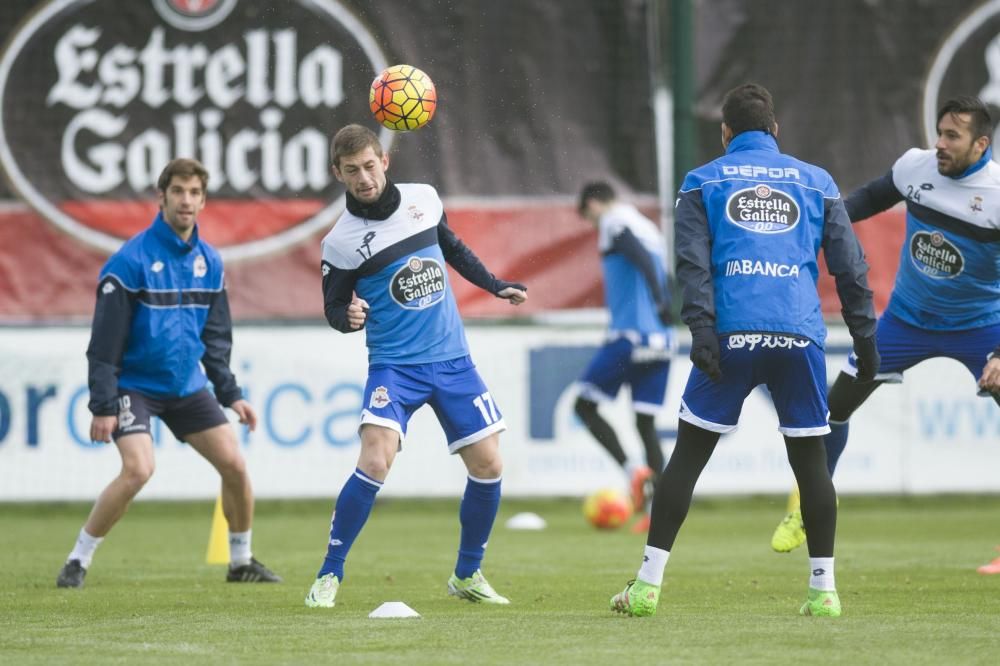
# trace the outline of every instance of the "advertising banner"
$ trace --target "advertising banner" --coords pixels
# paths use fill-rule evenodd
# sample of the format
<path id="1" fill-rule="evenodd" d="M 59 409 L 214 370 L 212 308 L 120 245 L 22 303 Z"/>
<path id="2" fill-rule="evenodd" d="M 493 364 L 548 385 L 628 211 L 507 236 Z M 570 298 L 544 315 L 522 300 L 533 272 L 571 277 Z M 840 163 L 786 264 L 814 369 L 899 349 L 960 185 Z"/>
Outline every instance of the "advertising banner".
<path id="1" fill-rule="evenodd" d="M 316 327 L 238 327 L 232 367 L 262 419 L 255 433 L 236 425 L 258 497 L 328 497 L 336 494 L 356 464 L 360 444 L 356 433 L 367 366 L 363 338 Z M 510 496 L 579 496 L 599 488 L 622 486 L 624 474 L 592 439 L 573 414 L 574 384 L 602 338 L 597 328 L 512 326 L 498 328 L 470 327 L 468 338 L 478 367 L 508 428 L 500 437 L 504 463 L 504 493 Z M 994 492 L 1000 489 L 995 470 L 1000 468 L 1000 412 L 992 400 L 977 397 L 973 377 L 957 362 L 937 359 L 907 371 L 905 384 L 882 386 L 852 419 L 851 440 L 834 479 L 839 491 L 885 493 Z M 92 500 L 118 472 L 121 462 L 112 444 L 89 443 L 85 352 L 88 336 L 86 329 L 0 330 L 0 500 Z M 747 398 L 737 432 L 723 437 L 697 488 L 701 494 L 782 493 L 793 480 L 768 394 L 758 388 Z M 464 487 L 465 470 L 458 456 L 449 456 L 444 435 L 430 408 L 417 411 L 383 492 L 387 496 L 458 496 Z M 140 496 L 144 498 L 207 498 L 218 494 L 218 476 L 206 461 L 160 426 L 156 426 L 156 472 Z M 679 402 L 690 368 L 684 344 L 671 370 L 666 406 L 656 417 L 666 455 L 672 450 Z M 626 392 L 603 410 L 629 453 L 641 459 L 641 447 L 633 425 Z M 828 350 L 828 373 L 832 378 L 845 361 L 849 336 L 833 330 Z"/>

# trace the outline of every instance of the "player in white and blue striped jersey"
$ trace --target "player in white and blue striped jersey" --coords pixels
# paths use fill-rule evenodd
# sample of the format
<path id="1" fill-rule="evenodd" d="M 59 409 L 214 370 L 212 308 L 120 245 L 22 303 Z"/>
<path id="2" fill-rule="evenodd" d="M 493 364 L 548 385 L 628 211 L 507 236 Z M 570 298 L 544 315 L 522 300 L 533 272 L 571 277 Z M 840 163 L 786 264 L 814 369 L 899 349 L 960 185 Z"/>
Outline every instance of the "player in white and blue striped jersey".
<path id="1" fill-rule="evenodd" d="M 607 182 L 592 182 L 582 189 L 579 202 L 579 214 L 597 227 L 603 273 L 605 301 L 610 317 L 606 341 L 591 361 L 578 383 L 579 393 L 574 409 L 591 434 L 624 470 L 636 511 L 644 511 L 657 477 L 664 467 L 664 459 L 655 425 L 655 415 L 663 406 L 675 340 L 672 323 L 664 240 L 659 228 L 633 205 L 617 199 L 614 189 Z M 636 427 L 645 451 L 645 464 L 627 457 L 613 428 L 598 412 L 598 404 L 613 401 L 623 384 L 629 384 Z M 633 526 L 633 531 L 646 532 L 649 520 L 647 515 Z"/>
<path id="2" fill-rule="evenodd" d="M 960 97 L 945 102 L 937 117 L 938 139 L 933 149 L 910 149 L 899 158 L 887 174 L 859 188 L 844 202 L 852 222 L 857 223 L 906 200 L 906 229 L 897 276 L 887 310 L 878 320 L 877 343 L 882 365 L 873 382 L 856 382 L 857 364 L 853 354 L 828 393 L 831 432 L 825 438 L 828 465 L 831 475 L 847 443 L 849 418 L 882 383 L 901 383 L 904 371 L 929 358 L 950 358 L 962 363 L 979 383 L 979 395 L 991 396 L 1000 403 L 1000 394 L 986 372 L 989 363 L 996 367 L 1000 353 L 1000 165 L 993 161 L 991 142 L 994 124 L 986 105 L 975 97 Z M 805 532 L 793 492 L 788 514 L 772 536 L 772 547 L 779 552 L 791 551 L 805 540 Z"/>
<path id="3" fill-rule="evenodd" d="M 502 463 L 499 451 L 499 433 L 506 429 L 500 409 L 472 363 L 462 324 L 448 278 L 446 263 L 470 282 L 517 306 L 527 299 L 525 286 L 496 278 L 448 227 L 441 200 L 432 186 L 420 184 L 394 184 L 385 176 L 390 160 L 373 132 L 359 125 L 348 125 L 336 133 L 332 147 L 333 175 L 346 186 L 346 210 L 322 243 L 322 266 L 325 315 L 331 326 L 344 333 L 365 329 L 370 369 L 364 391 L 360 424 L 361 450 L 355 472 L 349 477 L 337 499 L 326 557 L 304 603 L 310 607 L 333 607 L 343 575 L 347 554 L 368 518 L 374 501 L 404 440 L 409 419 L 424 404 L 431 405 L 445 433 L 449 452 L 459 454 L 469 473 L 459 513 L 461 532 L 457 563 L 448 583 L 449 594 L 476 602 L 505 605 L 510 601 L 495 592 L 479 570 L 499 505 Z"/>

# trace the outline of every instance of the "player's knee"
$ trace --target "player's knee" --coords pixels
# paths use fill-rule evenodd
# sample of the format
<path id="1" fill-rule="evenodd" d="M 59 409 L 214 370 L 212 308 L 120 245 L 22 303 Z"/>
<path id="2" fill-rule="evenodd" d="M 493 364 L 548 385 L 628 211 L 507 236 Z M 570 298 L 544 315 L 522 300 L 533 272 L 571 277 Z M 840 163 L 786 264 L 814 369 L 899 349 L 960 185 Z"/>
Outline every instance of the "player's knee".
<path id="1" fill-rule="evenodd" d="M 494 479 L 498 478 L 502 475 L 503 467 L 501 456 L 497 455 L 491 458 L 472 461 L 468 466 L 468 471 L 471 476 L 480 479 Z"/>
<path id="2" fill-rule="evenodd" d="M 226 479 L 241 479 L 247 476 L 247 472 L 245 460 L 238 452 L 234 451 L 230 454 L 217 461 L 216 467 L 222 477 Z"/>
<path id="3" fill-rule="evenodd" d="M 125 463 L 121 473 L 121 477 L 132 491 L 136 494 L 147 483 L 152 476 L 155 468 L 153 460 L 133 460 Z"/>

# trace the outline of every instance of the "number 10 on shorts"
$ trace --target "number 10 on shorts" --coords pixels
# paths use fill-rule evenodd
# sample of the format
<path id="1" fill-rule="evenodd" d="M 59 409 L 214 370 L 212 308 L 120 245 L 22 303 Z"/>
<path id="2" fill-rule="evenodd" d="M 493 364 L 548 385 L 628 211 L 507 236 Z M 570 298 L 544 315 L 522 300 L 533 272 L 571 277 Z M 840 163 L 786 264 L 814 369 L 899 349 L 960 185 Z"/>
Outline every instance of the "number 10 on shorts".
<path id="1" fill-rule="evenodd" d="M 473 404 L 478 408 L 486 424 L 490 425 L 498 421 L 499 415 L 489 392 L 485 392 L 473 400 Z"/>

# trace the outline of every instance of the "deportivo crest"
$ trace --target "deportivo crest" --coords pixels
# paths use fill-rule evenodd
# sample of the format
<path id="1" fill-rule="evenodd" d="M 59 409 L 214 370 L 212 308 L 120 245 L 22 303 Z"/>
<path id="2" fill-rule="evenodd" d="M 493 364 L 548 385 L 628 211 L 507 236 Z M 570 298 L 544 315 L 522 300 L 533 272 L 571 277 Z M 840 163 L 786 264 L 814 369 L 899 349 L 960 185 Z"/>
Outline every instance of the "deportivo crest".
<path id="1" fill-rule="evenodd" d="M 369 406 L 371 408 L 381 409 L 388 405 L 391 401 L 387 388 L 383 386 L 378 386 L 373 391 L 370 397 Z"/>
<path id="2" fill-rule="evenodd" d="M 408 208 L 408 213 L 409 217 L 413 219 L 418 221 L 423 218 L 424 214 L 416 205 L 411 204 Z"/>
<path id="3" fill-rule="evenodd" d="M 919 231 L 912 236 L 909 246 L 911 260 L 916 268 L 923 274 L 936 279 L 948 279 L 953 278 L 961 274 L 964 268 L 964 258 L 958 248 L 944 237 L 943 233 L 936 231 Z"/>
<path id="4" fill-rule="evenodd" d="M 207 263 L 203 255 L 198 255 L 193 262 L 193 273 L 195 278 L 203 278 L 207 273 Z"/>
<path id="5" fill-rule="evenodd" d="M 446 291 L 446 275 L 445 270 L 437 260 L 430 258 L 410 257 L 405 263 L 393 276 L 390 282 L 390 293 L 394 301 L 404 308 L 414 310 L 424 309 L 434 305 L 442 300 Z"/>
<path id="6" fill-rule="evenodd" d="M 170 159 L 179 156 L 196 158 L 208 169 L 210 204 L 200 217 L 202 238 L 218 247 L 224 259 L 244 259 L 275 252 L 330 227 L 343 210 L 343 187 L 331 177 L 328 162 L 329 130 L 368 115 L 367 98 L 349 92 L 368 89 L 372 74 L 389 64 L 371 32 L 340 0 L 288 0 L 269 4 L 240 0 L 45 0 L 9 37 L 0 59 L 0 163 L 17 193 L 51 223 L 85 243 L 109 253 L 145 227 L 158 211 L 153 194 L 159 174 Z M 379 136 L 388 151 L 396 134 L 383 128 Z M 231 220 L 254 220 L 253 224 L 230 224 Z"/>
<path id="7" fill-rule="evenodd" d="M 791 196 L 766 184 L 759 184 L 753 187 L 738 190 L 729 197 L 726 206 L 726 215 L 730 222 L 748 230 L 765 234 L 783 233 L 792 229 L 798 224 L 800 217 L 799 205 Z"/>

